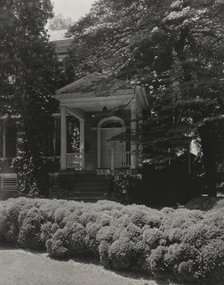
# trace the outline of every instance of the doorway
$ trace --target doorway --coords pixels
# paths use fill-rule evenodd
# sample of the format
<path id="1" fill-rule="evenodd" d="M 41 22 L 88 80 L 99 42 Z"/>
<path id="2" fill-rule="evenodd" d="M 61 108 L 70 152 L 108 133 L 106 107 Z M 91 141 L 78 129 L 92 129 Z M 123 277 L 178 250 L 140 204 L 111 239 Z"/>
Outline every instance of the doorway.
<path id="1" fill-rule="evenodd" d="M 111 117 L 106 119 L 101 120 L 98 126 L 98 168 L 110 169 L 114 169 L 122 168 L 126 166 L 126 141 L 121 137 L 125 134 L 126 130 L 125 126 L 124 121 L 117 117 Z"/>

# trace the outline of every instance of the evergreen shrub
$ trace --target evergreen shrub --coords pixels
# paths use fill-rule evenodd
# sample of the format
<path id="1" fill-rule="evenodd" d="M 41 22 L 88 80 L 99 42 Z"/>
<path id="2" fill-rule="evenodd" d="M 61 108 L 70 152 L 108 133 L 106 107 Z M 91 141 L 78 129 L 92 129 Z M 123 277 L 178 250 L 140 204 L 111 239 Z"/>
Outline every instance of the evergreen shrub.
<path id="1" fill-rule="evenodd" d="M 224 284 L 224 219 L 222 207 L 205 212 L 199 210 L 177 209 L 165 208 L 160 211 L 139 205 L 131 205 L 125 206 L 112 201 L 100 201 L 96 203 L 88 203 L 60 200 L 17 198 L 0 202 L 0 243 L 7 242 L 20 247 L 36 250 L 46 250 L 51 257 L 63 258 L 74 257 L 93 257 L 106 267 L 117 270 L 123 270 L 147 274 L 152 278 L 164 278 L 178 282 L 185 282 L 207 284 Z"/>

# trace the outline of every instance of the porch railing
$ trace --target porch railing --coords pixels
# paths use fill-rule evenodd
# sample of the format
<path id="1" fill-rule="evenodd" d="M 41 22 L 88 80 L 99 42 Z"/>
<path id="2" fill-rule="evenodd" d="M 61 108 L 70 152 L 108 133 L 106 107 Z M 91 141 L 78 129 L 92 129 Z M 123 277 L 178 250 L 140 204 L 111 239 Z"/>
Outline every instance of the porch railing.
<path id="1" fill-rule="evenodd" d="M 66 169 L 75 169 L 79 170 L 81 165 L 79 164 L 81 164 L 81 160 L 80 153 L 67 153 L 66 156 Z"/>
<path id="2" fill-rule="evenodd" d="M 130 151 L 124 152 L 117 152 L 112 149 L 111 154 L 111 169 L 128 168 L 130 167 L 131 163 L 131 153 Z M 66 156 L 66 169 L 75 169 L 80 170 L 81 168 L 81 157 L 80 153 L 67 153 Z"/>
<path id="3" fill-rule="evenodd" d="M 122 152 L 117 152 L 112 149 L 111 154 L 111 169 L 120 168 L 129 168 L 131 164 L 131 153 L 130 151 Z"/>

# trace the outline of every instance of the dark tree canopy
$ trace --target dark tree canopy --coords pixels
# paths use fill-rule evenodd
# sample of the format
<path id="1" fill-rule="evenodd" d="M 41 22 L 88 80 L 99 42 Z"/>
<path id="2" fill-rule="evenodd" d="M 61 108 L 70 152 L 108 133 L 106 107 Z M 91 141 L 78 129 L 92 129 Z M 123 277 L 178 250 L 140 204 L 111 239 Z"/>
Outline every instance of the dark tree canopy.
<path id="1" fill-rule="evenodd" d="M 45 153 L 45 145 L 44 138 L 47 131 L 48 121 L 51 113 L 55 107 L 54 99 L 53 97 L 57 72 L 57 60 L 53 46 L 49 44 L 48 37 L 45 27 L 49 18 L 52 17 L 52 6 L 50 0 L 2 0 L 0 3 L 0 104 L 0 114 L 8 113 L 10 115 L 13 113 L 18 115 L 17 125 L 18 129 L 18 147 L 19 149 L 16 161 L 16 166 L 19 172 L 18 174 L 20 187 L 22 191 L 35 193 L 39 190 L 43 191 L 43 185 L 41 184 L 45 178 L 43 174 L 43 156 Z"/>
<path id="2" fill-rule="evenodd" d="M 223 64 L 224 60 L 224 2 L 219 0 L 130 0 L 99 0 L 94 3 L 89 14 L 84 17 L 72 26 L 68 34 L 74 38 L 74 47 L 66 63 L 68 76 L 71 81 L 75 78 L 79 78 L 92 72 L 97 71 L 130 81 L 145 88 L 149 102 L 149 108 L 145 110 L 142 130 L 137 136 L 142 140 L 144 157 L 158 163 L 162 163 L 174 158 L 181 152 L 189 150 L 189 146 L 193 139 L 200 140 L 200 135 L 198 131 L 198 127 L 204 119 L 218 116 L 224 112 L 224 68 Z M 203 151 L 208 148 L 203 147 L 204 140 L 201 140 Z M 209 157 L 204 155 L 205 160 Z"/>
<path id="3" fill-rule="evenodd" d="M 220 54 L 220 45 L 222 41 L 223 9 L 223 1 L 175 1 L 171 0 L 153 1 L 148 0 L 120 1 L 101 0 L 96 2 L 93 6 L 89 14 L 76 23 L 70 30 L 70 35 L 74 36 L 74 45 L 75 49 L 73 54 L 75 62 L 80 69 L 86 72 L 96 71 L 100 69 L 109 72 L 117 74 L 121 73 L 125 71 L 129 76 L 136 74 L 140 76 L 144 72 L 148 75 L 150 70 L 156 69 L 163 70 L 169 68 L 172 61 L 172 53 L 174 49 L 181 63 L 184 59 L 196 59 L 200 60 L 201 55 L 204 59 L 204 64 L 206 64 L 206 54 L 208 61 L 211 56 L 211 50 L 214 58 Z"/>
<path id="4" fill-rule="evenodd" d="M 52 16 L 51 8 L 52 10 L 51 2 L 47 0 L 43 1 L 8 1 L 2 0 L 0 6 L 0 22 L 1 28 L 0 32 L 1 44 L 0 54 L 1 60 L 0 76 L 1 84 L 0 94 L 2 99 L 6 99 L 5 96 L 9 95 L 8 99 L 13 99 L 8 108 L 16 107 L 26 102 L 25 98 L 35 97 L 37 99 L 42 98 L 47 100 L 47 96 L 53 94 L 54 90 L 54 81 L 52 74 L 56 72 L 56 58 L 53 47 L 49 44 L 47 34 L 45 28 L 48 18 Z"/>
<path id="5" fill-rule="evenodd" d="M 184 0 L 180 1 L 168 0 L 157 1 L 145 0 L 120 1 L 115 0 L 100 0 L 94 4 L 89 14 L 73 25 L 69 32 L 74 38 L 74 48 L 67 63 L 67 68 L 71 77 L 80 77 L 94 71 L 100 71 L 121 78 L 127 79 L 145 87 L 149 99 L 150 107 L 145 114 L 142 142 L 144 143 L 145 156 L 150 158 L 167 159 L 171 155 L 176 156 L 178 151 L 188 148 L 189 144 L 193 137 L 197 135 L 197 125 L 205 118 L 218 114 L 223 111 L 223 67 L 224 55 L 223 50 L 224 46 L 223 37 L 224 20 L 223 16 L 224 8 L 224 2 L 212 0 Z"/>

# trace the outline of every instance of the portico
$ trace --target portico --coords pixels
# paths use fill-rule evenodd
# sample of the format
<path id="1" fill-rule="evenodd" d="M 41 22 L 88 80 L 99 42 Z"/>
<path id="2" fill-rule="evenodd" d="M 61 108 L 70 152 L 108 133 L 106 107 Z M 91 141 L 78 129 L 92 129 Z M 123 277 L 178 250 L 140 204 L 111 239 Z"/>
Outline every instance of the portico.
<path id="1" fill-rule="evenodd" d="M 83 107 L 86 111 L 83 110 L 83 115 L 81 116 L 77 109 L 64 105 L 60 107 L 61 112 L 61 170 L 71 169 L 84 170 L 93 170 L 94 168 L 103 169 L 130 168 L 132 163 L 132 168 L 136 168 L 134 155 L 131 155 L 131 148 L 133 151 L 136 147 L 133 142 L 127 149 L 127 146 L 131 143 L 126 141 L 126 136 L 127 129 L 130 129 L 130 126 L 126 126 L 127 123 L 121 118 L 117 116 L 110 116 L 110 112 L 106 112 L 99 109 L 99 105 L 95 101 L 96 106 L 95 110 L 92 110 L 91 102 L 81 102 L 84 100 L 75 101 L 76 105 L 83 103 L 85 107 Z M 67 120 L 68 116 L 73 116 L 79 120 L 79 133 L 80 143 L 78 152 L 69 153 L 67 149 Z M 86 152 L 85 147 L 86 143 L 91 143 Z M 120 135 L 124 137 L 124 138 L 113 139 Z M 111 102 L 107 101 L 107 105 L 109 108 Z M 126 110 L 128 114 L 132 110 Z"/>
<path id="2" fill-rule="evenodd" d="M 57 91 L 56 97 L 60 104 L 61 126 L 61 170 L 71 169 L 84 170 L 88 170 L 105 169 L 109 170 L 120 169 L 135 169 L 138 165 L 138 160 L 137 156 L 138 148 L 138 143 L 135 137 L 138 121 L 137 115 L 138 110 L 136 94 L 131 86 L 122 86 L 112 90 L 106 84 L 107 77 L 99 73 L 95 73 L 83 79 L 77 81 Z M 70 153 L 67 148 L 67 121 L 69 115 L 79 120 L 79 149 Z M 85 87 L 85 91 L 83 91 L 83 84 Z M 103 86 L 102 81 L 105 83 Z"/>

